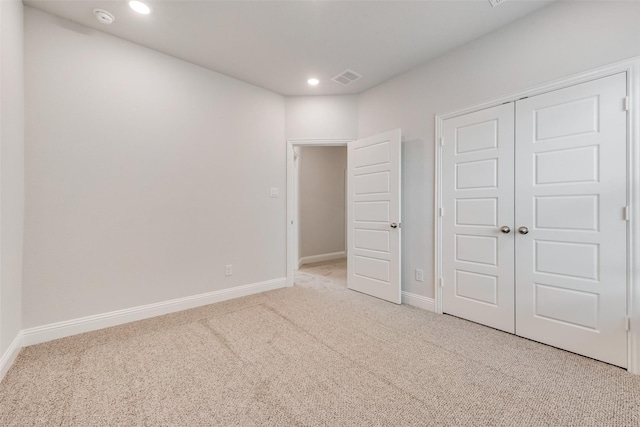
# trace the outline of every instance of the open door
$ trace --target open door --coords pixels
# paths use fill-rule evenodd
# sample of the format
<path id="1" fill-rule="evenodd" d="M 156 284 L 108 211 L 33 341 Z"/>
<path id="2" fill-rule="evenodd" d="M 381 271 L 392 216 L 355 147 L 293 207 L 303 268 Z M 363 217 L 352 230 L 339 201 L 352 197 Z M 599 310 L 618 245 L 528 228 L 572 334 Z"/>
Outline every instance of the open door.
<path id="1" fill-rule="evenodd" d="M 348 226 L 347 247 L 348 265 L 347 288 L 398 304 L 401 304 L 400 241 L 401 237 L 400 192 L 400 154 L 401 130 L 397 130 L 354 141 L 348 144 L 348 195 L 347 218 Z"/>

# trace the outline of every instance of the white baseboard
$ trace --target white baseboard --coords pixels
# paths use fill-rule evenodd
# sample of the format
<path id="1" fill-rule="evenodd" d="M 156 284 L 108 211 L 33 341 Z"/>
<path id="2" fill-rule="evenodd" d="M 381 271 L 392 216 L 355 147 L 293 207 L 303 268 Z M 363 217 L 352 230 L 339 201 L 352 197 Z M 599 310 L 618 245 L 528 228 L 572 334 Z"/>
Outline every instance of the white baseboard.
<path id="1" fill-rule="evenodd" d="M 303 265 L 308 264 L 344 258 L 347 256 L 345 251 L 340 251 L 342 252 L 337 252 L 317 255 L 309 256 L 300 258 L 298 262 L 299 267 Z"/>
<path id="2" fill-rule="evenodd" d="M 22 348 L 23 334 L 21 330 L 16 336 L 10 345 L 5 352 L 1 355 L 0 360 L 0 381 L 3 379 L 13 364 Z"/>
<path id="3" fill-rule="evenodd" d="M 433 298 L 425 297 L 420 295 L 402 291 L 401 295 L 402 303 L 414 306 L 428 311 L 435 312 L 435 301 Z"/>
<path id="4" fill-rule="evenodd" d="M 190 296 L 116 311 L 69 320 L 26 329 L 22 331 L 22 346 L 28 346 L 78 334 L 92 331 L 167 314 L 198 307 L 236 298 L 280 288 L 287 286 L 286 278 L 280 278 L 262 282 Z"/>

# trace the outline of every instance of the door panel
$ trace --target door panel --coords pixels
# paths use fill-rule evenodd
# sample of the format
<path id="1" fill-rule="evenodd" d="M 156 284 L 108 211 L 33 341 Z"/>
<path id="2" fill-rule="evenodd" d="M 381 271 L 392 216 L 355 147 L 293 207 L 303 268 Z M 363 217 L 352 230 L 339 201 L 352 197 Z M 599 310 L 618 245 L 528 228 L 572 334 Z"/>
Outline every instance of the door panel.
<path id="1" fill-rule="evenodd" d="M 456 163 L 455 167 L 456 171 L 455 177 L 456 179 L 456 184 L 455 188 L 458 190 L 486 188 L 497 188 L 498 163 L 496 158 L 493 159 Z"/>
<path id="2" fill-rule="evenodd" d="M 490 304 L 495 306 L 497 303 L 497 277 L 495 276 L 460 270 L 456 270 L 456 295 L 459 297 Z"/>
<path id="3" fill-rule="evenodd" d="M 480 198 L 476 199 L 461 199 L 455 201 L 455 221 L 456 225 L 495 227 L 497 226 L 497 198 Z"/>
<path id="4" fill-rule="evenodd" d="M 442 153 L 443 187 L 442 191 L 443 221 L 443 312 L 448 313 L 510 332 L 514 333 L 514 245 L 513 232 L 507 234 L 500 231 L 500 227 L 507 226 L 513 230 L 514 206 L 513 164 L 514 160 L 514 105 L 511 103 L 443 121 L 443 131 L 444 143 Z"/>
<path id="5" fill-rule="evenodd" d="M 401 300 L 400 267 L 400 228 L 391 228 L 392 223 L 400 224 L 400 130 L 386 133 L 354 141 L 348 144 L 348 231 L 347 236 L 348 252 L 348 263 L 347 284 L 348 288 L 399 304 Z"/>
<path id="6" fill-rule="evenodd" d="M 562 196 L 539 196 L 535 198 L 535 226 L 538 229 L 553 230 L 565 230 L 570 231 L 575 230 L 598 231 L 599 196 L 595 195 L 566 195 Z"/>
<path id="7" fill-rule="evenodd" d="M 489 236 L 478 236 L 457 234 L 455 244 L 455 260 L 465 262 L 483 264 L 497 267 L 497 245 L 498 247 L 497 237 Z"/>
<path id="8" fill-rule="evenodd" d="M 516 103 L 516 227 L 527 226 L 530 233 L 516 235 L 516 334 L 624 367 L 627 363 L 627 334 L 625 330 L 626 304 L 626 222 L 623 217 L 623 209 L 626 204 L 626 115 L 622 102 L 626 94 L 626 74 L 620 74 L 522 100 Z"/>

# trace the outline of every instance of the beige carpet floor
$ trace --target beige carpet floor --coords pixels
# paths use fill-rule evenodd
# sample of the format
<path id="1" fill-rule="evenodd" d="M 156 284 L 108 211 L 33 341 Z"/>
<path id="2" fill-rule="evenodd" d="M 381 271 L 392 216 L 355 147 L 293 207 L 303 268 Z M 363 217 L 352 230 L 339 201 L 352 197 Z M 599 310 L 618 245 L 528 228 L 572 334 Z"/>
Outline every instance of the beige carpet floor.
<path id="1" fill-rule="evenodd" d="M 533 426 L 640 426 L 640 378 L 618 368 L 449 316 L 438 315 L 408 306 L 398 306 L 344 289 L 344 262 L 313 265 L 299 272 L 294 288 L 282 289 L 25 348 L 0 386 L 0 426 L 48 425 L 101 426 L 403 426 L 418 425 Z"/>

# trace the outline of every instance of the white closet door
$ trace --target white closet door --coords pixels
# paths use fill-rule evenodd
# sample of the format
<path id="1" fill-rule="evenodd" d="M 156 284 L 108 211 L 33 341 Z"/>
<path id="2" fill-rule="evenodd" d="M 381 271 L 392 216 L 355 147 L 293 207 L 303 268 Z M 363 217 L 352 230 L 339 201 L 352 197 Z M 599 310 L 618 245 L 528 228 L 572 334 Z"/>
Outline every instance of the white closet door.
<path id="1" fill-rule="evenodd" d="M 400 257 L 400 219 L 400 176 L 401 134 L 400 129 L 354 141 L 348 144 L 348 221 L 347 254 L 348 260 L 347 287 L 397 304 L 401 304 Z"/>
<path id="2" fill-rule="evenodd" d="M 623 106 L 626 93 L 626 74 L 620 74 L 522 100 L 516 103 L 516 228 L 528 227 L 528 234 L 516 233 L 516 334 L 624 367 L 627 363 L 626 302 L 626 222 L 622 213 L 626 203 L 626 114 Z"/>
<path id="3" fill-rule="evenodd" d="M 514 156 L 514 103 L 504 105 L 446 120 L 443 124 L 442 174 L 443 240 L 443 308 L 444 312 L 509 332 L 514 333 L 514 187 L 513 178 Z"/>

